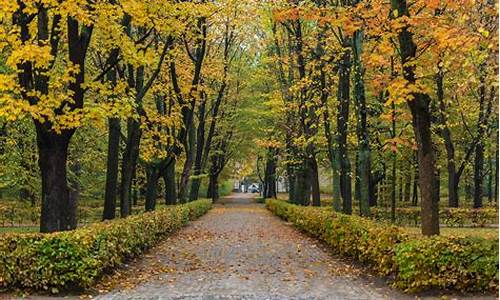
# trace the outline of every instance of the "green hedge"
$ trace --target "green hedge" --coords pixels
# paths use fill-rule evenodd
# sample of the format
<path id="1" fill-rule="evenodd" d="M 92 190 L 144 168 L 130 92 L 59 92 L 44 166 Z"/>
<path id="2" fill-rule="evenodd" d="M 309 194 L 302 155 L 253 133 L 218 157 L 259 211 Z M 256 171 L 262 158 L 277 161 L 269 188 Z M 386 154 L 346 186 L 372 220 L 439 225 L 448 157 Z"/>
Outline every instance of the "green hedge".
<path id="1" fill-rule="evenodd" d="M 190 220 L 201 216 L 211 208 L 211 200 L 198 200 L 187 204 L 164 208 L 157 211 L 94 224 L 72 231 L 47 234 L 7 234 L 0 236 L 0 288 L 28 288 L 56 292 L 60 289 L 85 288 L 93 284 L 96 279 L 106 271 L 122 263 L 127 259 L 142 252 L 155 244 L 163 238 L 184 225 Z"/>
<path id="2" fill-rule="evenodd" d="M 456 226 L 460 227 L 467 226 L 483 227 L 489 224 L 498 224 L 498 210 L 495 208 L 482 208 L 478 209 L 468 208 L 441 208 L 439 214 L 441 223 L 451 226 Z M 396 223 L 403 225 L 416 225 L 421 223 L 420 208 L 416 207 L 410 207 L 406 208 L 396 208 Z M 390 220 L 391 214 L 389 209 L 386 210 L 378 208 L 371 208 L 372 217 L 377 220 Z"/>
<path id="3" fill-rule="evenodd" d="M 475 291 L 496 290 L 498 286 L 498 239 L 490 240 L 475 238 L 442 237 L 414 238 L 405 233 L 404 229 L 394 226 L 379 223 L 357 216 L 351 216 L 333 212 L 330 208 L 305 207 L 295 205 L 279 200 L 266 200 L 266 207 L 275 214 L 292 223 L 300 229 L 327 243 L 335 253 L 353 258 L 368 264 L 379 273 L 385 275 L 391 275 L 394 279 L 393 284 L 397 287 L 409 292 L 414 292 L 431 288 L 454 289 L 465 291 Z"/>

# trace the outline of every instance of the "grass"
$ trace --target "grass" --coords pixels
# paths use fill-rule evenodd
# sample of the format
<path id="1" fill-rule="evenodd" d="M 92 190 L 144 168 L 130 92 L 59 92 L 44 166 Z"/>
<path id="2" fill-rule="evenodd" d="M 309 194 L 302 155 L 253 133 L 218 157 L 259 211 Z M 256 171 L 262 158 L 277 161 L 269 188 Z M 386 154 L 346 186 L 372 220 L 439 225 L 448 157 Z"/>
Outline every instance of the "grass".
<path id="1" fill-rule="evenodd" d="M 21 226 L 17 227 L 0 227 L 0 234 L 9 233 L 26 233 L 39 232 L 39 227 L 37 226 Z"/>

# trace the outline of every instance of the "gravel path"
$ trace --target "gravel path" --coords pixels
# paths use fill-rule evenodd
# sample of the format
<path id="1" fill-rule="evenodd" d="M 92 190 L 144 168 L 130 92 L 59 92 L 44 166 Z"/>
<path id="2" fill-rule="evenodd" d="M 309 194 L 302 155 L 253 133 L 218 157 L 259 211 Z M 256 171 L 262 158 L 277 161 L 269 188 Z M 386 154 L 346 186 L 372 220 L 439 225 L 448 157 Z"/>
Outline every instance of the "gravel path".
<path id="1" fill-rule="evenodd" d="M 414 299 L 389 288 L 378 280 L 360 274 L 364 270 L 353 266 L 345 261 L 333 258 L 324 247 L 271 214 L 263 205 L 254 203 L 250 195 L 237 194 L 230 197 L 222 199 L 208 214 L 184 228 L 148 253 L 145 257 L 132 264 L 116 277 L 105 279 L 99 288 L 112 291 L 97 296 L 98 299 L 357 299 Z"/>

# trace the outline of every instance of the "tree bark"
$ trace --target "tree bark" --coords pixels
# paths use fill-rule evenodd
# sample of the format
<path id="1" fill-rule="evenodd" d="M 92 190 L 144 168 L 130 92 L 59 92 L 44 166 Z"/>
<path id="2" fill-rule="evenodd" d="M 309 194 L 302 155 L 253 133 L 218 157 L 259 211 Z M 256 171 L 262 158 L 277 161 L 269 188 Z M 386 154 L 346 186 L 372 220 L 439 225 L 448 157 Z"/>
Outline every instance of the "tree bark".
<path id="1" fill-rule="evenodd" d="M 483 206 L 483 202 L 482 197 L 483 197 L 484 171 L 484 144 L 482 140 L 482 136 L 486 130 L 488 114 L 485 107 L 489 104 L 486 103 L 486 90 L 485 75 L 483 74 L 485 71 L 485 67 L 483 64 L 480 68 L 481 76 L 480 74 L 479 101 L 479 114 L 477 128 L 478 126 L 477 132 L 478 138 L 476 145 L 475 151 L 474 166 L 474 182 L 473 205 L 474 208 L 480 208 Z"/>
<path id="2" fill-rule="evenodd" d="M 339 65 L 339 80 L 338 91 L 339 111 L 337 117 L 337 157 L 338 165 L 340 168 L 340 182 L 342 202 L 342 211 L 346 214 L 352 214 L 351 179 L 351 165 L 349 159 L 347 147 L 348 120 L 349 114 L 350 90 L 350 51 L 345 49 L 342 55 L 342 60 Z"/>
<path id="3" fill-rule="evenodd" d="M 176 162 L 175 158 L 171 158 L 171 162 L 168 163 L 162 175 L 164 181 L 165 187 L 165 204 L 168 205 L 175 205 L 176 203 L 177 194 L 176 189 L 176 181 L 175 176 L 176 178 L 175 168 Z"/>
<path id="4" fill-rule="evenodd" d="M 436 80 L 437 96 L 439 107 L 439 119 L 442 127 L 440 131 L 441 137 L 443 138 L 446 151 L 447 159 L 448 183 L 448 207 L 458 207 L 459 203 L 459 199 L 458 186 L 459 178 L 457 172 L 455 158 L 455 150 L 450 130 L 447 124 L 446 111 L 446 106 L 444 100 L 444 91 L 443 84 L 444 74 L 438 64 L 439 71 L 436 75 Z"/>
<path id="5" fill-rule="evenodd" d="M 276 150 L 270 147 L 268 150 L 265 169 L 264 182 L 263 197 L 267 199 L 268 198 L 272 198 L 276 196 L 276 159 L 275 154 L 276 156 Z"/>
<path id="6" fill-rule="evenodd" d="M 411 163 L 412 162 L 408 163 L 408 169 L 405 170 L 404 175 L 404 186 L 403 201 L 407 203 L 411 202 L 410 201 L 410 197 L 412 184 L 412 171 L 411 173 L 412 167 L 411 169 L 412 165 Z"/>
<path id="7" fill-rule="evenodd" d="M 37 140 L 39 155 L 39 166 L 41 171 L 42 189 L 42 200 L 40 232 L 51 232 L 75 229 L 77 225 L 76 222 L 76 204 L 70 195 L 67 179 L 67 159 L 69 142 L 73 131 L 62 134 L 57 134 L 51 131 L 47 131 L 43 124 L 35 122 L 37 131 Z"/>
<path id="8" fill-rule="evenodd" d="M 158 166 L 154 164 L 150 164 L 146 166 L 146 192 L 145 207 L 145 211 L 151 211 L 155 210 L 156 205 L 157 193 L 157 189 L 160 172 Z"/>
<path id="9" fill-rule="evenodd" d="M 103 220 L 111 219 L 115 218 L 118 181 L 119 153 L 120 131 L 120 119 L 116 118 L 108 118 L 108 139 L 107 162 L 106 180 L 104 200 Z"/>
<path id="10" fill-rule="evenodd" d="M 357 193 L 359 193 L 360 213 L 363 216 L 370 216 L 370 193 L 369 189 L 371 180 L 371 153 L 369 141 L 369 137 L 367 120 L 366 101 L 364 83 L 364 69 L 361 58 L 363 39 L 363 32 L 359 30 L 355 32 L 353 40 L 354 72 L 354 95 L 357 111 L 357 126 L 358 146 L 356 175 L 358 188 Z"/>
<path id="11" fill-rule="evenodd" d="M 207 192 L 207 198 L 212 199 L 212 202 L 216 202 L 219 198 L 218 181 L 218 175 L 213 175 L 212 173 L 209 177 L 209 184 Z"/>
<path id="12" fill-rule="evenodd" d="M 312 205 L 315 206 L 321 206 L 320 192 L 319 179 L 319 173 L 317 161 L 315 156 L 313 156 L 310 160 L 310 168 L 311 176 L 312 184 L 311 182 L 312 188 Z"/>
<path id="13" fill-rule="evenodd" d="M 139 148 L 141 133 L 140 125 L 138 121 L 131 119 L 128 122 L 128 132 L 127 143 L 123 157 L 122 162 L 121 177 L 120 200 L 120 215 L 122 218 L 126 217 L 130 214 L 131 210 L 131 190 L 135 167 L 139 153 Z"/>
<path id="14" fill-rule="evenodd" d="M 196 150 L 193 173 L 194 177 L 191 181 L 189 200 L 193 201 L 198 199 L 199 190 L 202 180 L 200 176 L 203 171 L 203 150 L 205 146 L 205 119 L 206 99 L 203 99 L 200 105 L 198 113 L 198 126 L 196 136 Z"/>
<path id="15" fill-rule="evenodd" d="M 421 206 L 422 234 L 426 236 L 435 235 L 439 234 L 439 200 L 436 196 L 436 173 L 434 148 L 432 140 L 431 123 L 432 118 L 429 107 L 431 99 L 428 95 L 421 92 L 411 92 L 412 99 L 408 103 L 412 116 L 412 121 L 416 139 L 418 152 L 419 178 L 419 183 L 421 194 Z M 412 63 L 416 58 L 417 47 L 413 40 L 413 34 L 409 31 L 408 24 L 398 32 L 401 61 L 403 68 L 403 75 L 409 84 L 414 85 L 416 81 L 415 70 L 415 65 Z M 393 13 L 397 12 L 396 18 L 409 15 L 407 4 L 406 0 L 392 0 Z"/>
<path id="16" fill-rule="evenodd" d="M 185 151 L 186 159 L 184 163 L 179 184 L 178 199 L 180 203 L 185 203 L 188 199 L 188 187 L 191 170 L 194 161 L 193 157 L 195 153 L 195 128 L 192 124 L 188 130 L 188 136 L 187 143 L 185 146 Z"/>
<path id="17" fill-rule="evenodd" d="M 494 195 L 495 203 L 499 204 L 498 203 L 499 185 L 499 145 L 496 146 L 495 165 L 495 188 Z"/>

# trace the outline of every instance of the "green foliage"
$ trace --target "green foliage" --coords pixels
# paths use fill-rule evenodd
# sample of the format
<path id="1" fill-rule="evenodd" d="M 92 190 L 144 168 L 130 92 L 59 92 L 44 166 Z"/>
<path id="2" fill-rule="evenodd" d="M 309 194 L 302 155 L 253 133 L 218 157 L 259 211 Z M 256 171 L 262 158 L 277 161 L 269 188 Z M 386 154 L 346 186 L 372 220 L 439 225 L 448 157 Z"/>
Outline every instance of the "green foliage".
<path id="1" fill-rule="evenodd" d="M 7 288 L 15 287 L 48 290 L 55 292 L 62 288 L 67 289 L 77 287 L 88 287 L 104 272 L 122 263 L 127 259 L 140 253 L 152 246 L 164 237 L 184 225 L 190 220 L 201 216 L 211 208 L 211 202 L 207 200 L 199 200 L 186 204 L 137 215 L 122 219 L 98 223 L 72 231 L 48 234 L 6 234 L 1 236 L 0 243 L 0 287 Z"/>
<path id="2" fill-rule="evenodd" d="M 255 199 L 256 203 L 261 203 L 259 204 L 265 203 L 265 201 L 266 199 L 262 197 L 259 197 Z"/>
<path id="3" fill-rule="evenodd" d="M 397 279 L 394 285 L 409 291 L 416 291 L 436 287 L 446 289 L 451 288 L 463 291 L 473 291 L 496 290 L 498 286 L 498 268 L 499 264 L 498 255 L 498 239 L 490 240 L 471 237 L 446 237 L 437 236 L 433 237 L 411 240 L 396 246 L 396 261 L 398 266 Z"/>
<path id="4" fill-rule="evenodd" d="M 495 208 L 482 208 L 478 209 L 468 208 L 441 208 L 439 214 L 440 223 L 452 226 L 473 226 L 482 227 L 488 224 L 497 224 L 498 220 L 498 210 Z M 403 225 L 413 225 L 420 224 L 421 220 L 420 212 L 420 208 L 416 207 L 409 208 L 396 208 L 396 223 Z M 378 220 L 390 220 L 390 211 L 378 208 L 371 208 L 372 217 Z"/>
<path id="5" fill-rule="evenodd" d="M 406 291 L 414 292 L 435 287 L 461 290 L 465 291 L 494 289 L 498 287 L 498 239 L 485 239 L 465 237 L 426 237 L 416 238 L 407 234 L 403 228 L 377 222 L 357 216 L 347 215 L 333 212 L 330 208 L 306 207 L 294 205 L 280 200 L 266 200 L 266 207 L 275 214 L 292 223 L 298 228 L 327 243 L 335 253 L 353 258 L 368 264 L 380 274 L 395 276 L 394 285 Z"/>

